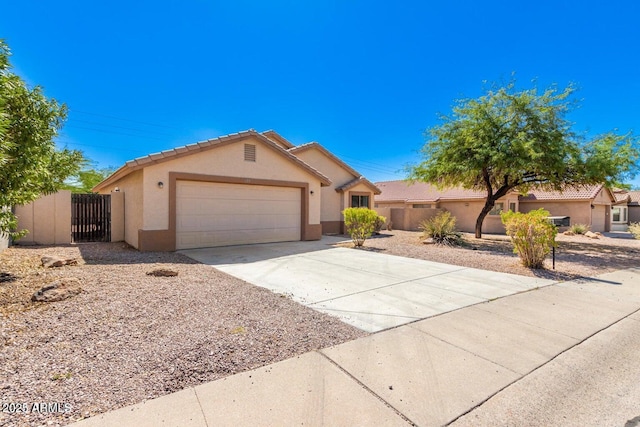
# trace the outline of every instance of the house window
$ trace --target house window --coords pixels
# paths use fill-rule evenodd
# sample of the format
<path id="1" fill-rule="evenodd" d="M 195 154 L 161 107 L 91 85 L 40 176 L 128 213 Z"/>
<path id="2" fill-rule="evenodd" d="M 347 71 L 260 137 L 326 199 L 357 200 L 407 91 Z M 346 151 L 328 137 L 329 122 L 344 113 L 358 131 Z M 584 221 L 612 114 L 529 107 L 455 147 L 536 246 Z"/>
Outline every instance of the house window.
<path id="1" fill-rule="evenodd" d="M 504 209 L 504 203 L 500 202 L 501 203 L 495 203 L 495 204 L 493 208 L 489 213 L 489 215 L 500 215 L 500 214 Z"/>
<path id="2" fill-rule="evenodd" d="M 352 195 L 351 198 L 351 207 L 363 207 L 368 208 L 369 206 L 369 196 L 367 195 Z"/>
<path id="3" fill-rule="evenodd" d="M 626 207 L 612 207 L 612 221 L 615 222 L 622 223 L 626 223 L 628 219 L 628 208 Z"/>
<path id="4" fill-rule="evenodd" d="M 413 204 L 412 207 L 415 208 L 422 208 L 429 209 L 431 208 L 431 204 Z"/>
<path id="5" fill-rule="evenodd" d="M 509 205 L 509 210 L 513 212 L 516 212 L 516 203 L 514 202 L 510 202 Z"/>
<path id="6" fill-rule="evenodd" d="M 245 144 L 244 147 L 244 159 L 245 161 L 256 162 L 256 145 L 252 144 Z"/>

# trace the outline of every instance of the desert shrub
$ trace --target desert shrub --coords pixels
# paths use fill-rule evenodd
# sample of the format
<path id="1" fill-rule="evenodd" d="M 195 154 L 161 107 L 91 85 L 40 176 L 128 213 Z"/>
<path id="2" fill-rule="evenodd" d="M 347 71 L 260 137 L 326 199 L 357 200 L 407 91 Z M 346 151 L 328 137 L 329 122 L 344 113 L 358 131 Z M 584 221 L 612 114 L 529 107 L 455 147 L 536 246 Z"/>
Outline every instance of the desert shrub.
<path id="1" fill-rule="evenodd" d="M 386 217 L 379 215 L 378 215 L 375 222 L 374 227 L 374 233 L 377 234 L 382 230 L 385 225 L 386 221 Z"/>
<path id="2" fill-rule="evenodd" d="M 629 226 L 629 231 L 635 238 L 636 239 L 640 239 L 640 223 L 631 223 Z"/>
<path id="3" fill-rule="evenodd" d="M 510 236 L 514 247 L 514 252 L 519 255 L 525 267 L 538 269 L 543 267 L 544 260 L 550 251 L 556 244 L 555 239 L 557 232 L 557 227 L 547 220 L 549 213 L 543 209 L 539 209 L 526 213 L 517 213 L 510 211 L 501 213 L 502 222 L 506 225 L 506 234 Z"/>
<path id="4" fill-rule="evenodd" d="M 379 215 L 374 211 L 367 208 L 359 207 L 361 208 L 348 208 L 343 211 L 344 219 L 347 232 L 351 237 L 356 247 L 362 246 L 367 238 L 369 238 L 375 230 L 376 225 Z"/>
<path id="5" fill-rule="evenodd" d="M 585 234 L 588 230 L 590 226 L 583 224 L 574 224 L 570 226 L 569 231 L 573 232 L 574 234 L 581 235 Z"/>
<path id="6" fill-rule="evenodd" d="M 463 240 L 462 235 L 463 234 L 456 229 L 456 218 L 447 211 L 443 211 L 436 216 L 421 222 L 419 227 L 423 232 L 423 237 L 432 239 L 434 243 L 438 244 L 451 246 L 461 244 Z"/>

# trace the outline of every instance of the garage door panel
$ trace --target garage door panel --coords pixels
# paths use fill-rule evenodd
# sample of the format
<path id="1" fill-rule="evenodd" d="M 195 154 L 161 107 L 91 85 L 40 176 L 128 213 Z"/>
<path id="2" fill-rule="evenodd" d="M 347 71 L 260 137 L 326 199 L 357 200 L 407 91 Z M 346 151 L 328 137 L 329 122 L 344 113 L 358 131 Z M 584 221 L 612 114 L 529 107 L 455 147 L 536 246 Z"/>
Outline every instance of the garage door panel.
<path id="1" fill-rule="evenodd" d="M 301 192 L 299 188 L 260 186 L 240 184 L 214 183 L 178 181 L 176 199 L 176 241 L 177 249 L 300 240 L 301 230 Z"/>

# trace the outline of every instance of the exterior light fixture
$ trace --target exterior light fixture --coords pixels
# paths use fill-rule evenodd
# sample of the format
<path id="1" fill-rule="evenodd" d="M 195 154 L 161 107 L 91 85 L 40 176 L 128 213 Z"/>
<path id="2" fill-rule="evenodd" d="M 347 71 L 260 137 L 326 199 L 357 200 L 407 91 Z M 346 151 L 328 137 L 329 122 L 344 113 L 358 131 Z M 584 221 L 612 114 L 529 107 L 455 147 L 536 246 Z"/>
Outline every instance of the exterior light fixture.
<path id="1" fill-rule="evenodd" d="M 164 185 L 162 181 L 160 181 L 157 183 L 158 187 L 158 188 L 162 189 Z"/>

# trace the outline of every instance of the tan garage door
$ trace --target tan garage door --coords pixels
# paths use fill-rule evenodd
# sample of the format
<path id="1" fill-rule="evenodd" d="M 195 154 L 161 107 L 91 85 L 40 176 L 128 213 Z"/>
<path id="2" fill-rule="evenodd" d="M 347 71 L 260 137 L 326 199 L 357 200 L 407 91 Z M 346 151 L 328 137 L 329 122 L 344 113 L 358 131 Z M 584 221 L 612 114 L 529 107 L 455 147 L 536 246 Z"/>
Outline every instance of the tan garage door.
<path id="1" fill-rule="evenodd" d="M 301 189 L 295 188 L 186 181 L 178 181 L 176 189 L 176 247 L 180 249 L 301 240 Z"/>
<path id="2" fill-rule="evenodd" d="M 607 218 L 606 214 L 608 214 L 606 210 L 607 206 L 603 205 L 595 205 L 592 211 L 592 222 L 590 230 L 594 232 L 601 232 L 608 231 L 605 226 Z"/>

